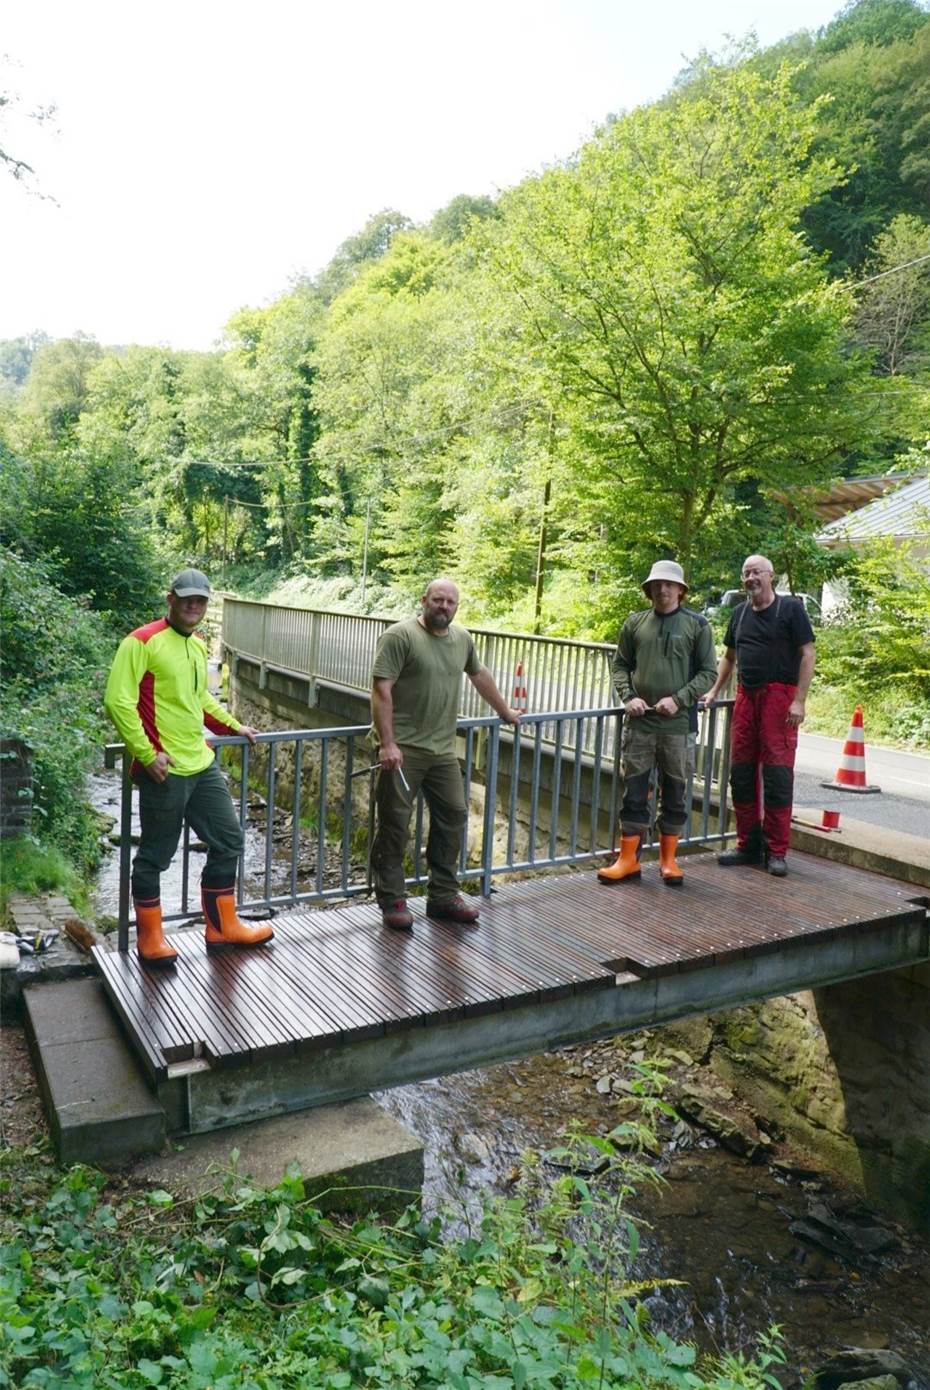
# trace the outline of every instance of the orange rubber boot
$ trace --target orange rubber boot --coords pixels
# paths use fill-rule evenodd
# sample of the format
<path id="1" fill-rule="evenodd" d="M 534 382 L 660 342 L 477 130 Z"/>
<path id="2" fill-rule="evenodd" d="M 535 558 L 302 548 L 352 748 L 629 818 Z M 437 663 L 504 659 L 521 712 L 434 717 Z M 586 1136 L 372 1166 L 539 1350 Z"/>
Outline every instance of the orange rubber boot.
<path id="1" fill-rule="evenodd" d="M 211 954 L 239 948 L 250 948 L 263 945 L 273 939 L 273 930 L 270 924 L 262 924 L 254 927 L 248 926 L 237 918 L 233 887 L 225 887 L 220 889 L 202 888 L 202 899 L 205 921 L 205 942 L 207 953 Z"/>
<path id="2" fill-rule="evenodd" d="M 167 943 L 164 935 L 160 903 L 157 899 L 146 903 L 135 901 L 137 936 L 137 953 L 140 959 L 152 965 L 161 966 L 173 966 L 177 959 L 177 951 Z"/>
<path id="3" fill-rule="evenodd" d="M 660 833 L 660 874 L 663 882 L 669 886 L 678 887 L 683 886 L 684 876 L 680 866 L 676 863 L 675 855 L 679 841 L 679 836 L 675 835 Z"/>
<path id="4" fill-rule="evenodd" d="M 599 881 L 610 884 L 626 880 L 641 879 L 640 855 L 642 842 L 642 836 L 638 834 L 622 836 L 619 857 L 610 867 L 598 870 L 597 876 Z"/>

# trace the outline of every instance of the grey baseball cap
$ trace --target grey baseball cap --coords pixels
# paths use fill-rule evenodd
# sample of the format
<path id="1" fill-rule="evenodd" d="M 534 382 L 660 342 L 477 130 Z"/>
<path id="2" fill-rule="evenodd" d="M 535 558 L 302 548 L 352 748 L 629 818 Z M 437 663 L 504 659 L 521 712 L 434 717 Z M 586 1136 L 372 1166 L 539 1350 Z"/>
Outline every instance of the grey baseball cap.
<path id="1" fill-rule="evenodd" d="M 177 597 L 182 598 L 195 596 L 209 598 L 211 593 L 210 585 L 206 576 L 200 570 L 189 568 L 181 571 L 172 581 L 171 590 Z"/>

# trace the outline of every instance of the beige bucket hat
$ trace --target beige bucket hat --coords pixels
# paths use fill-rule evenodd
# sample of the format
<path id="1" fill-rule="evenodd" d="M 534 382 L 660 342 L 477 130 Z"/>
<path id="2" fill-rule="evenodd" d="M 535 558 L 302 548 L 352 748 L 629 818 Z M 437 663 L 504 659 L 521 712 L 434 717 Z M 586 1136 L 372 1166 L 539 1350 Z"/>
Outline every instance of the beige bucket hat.
<path id="1" fill-rule="evenodd" d="M 649 597 L 649 587 L 650 583 L 657 580 L 674 582 L 680 585 L 687 591 L 688 587 L 681 566 L 675 562 L 667 560 L 663 560 L 654 563 L 648 576 L 642 585 L 644 591 Z"/>

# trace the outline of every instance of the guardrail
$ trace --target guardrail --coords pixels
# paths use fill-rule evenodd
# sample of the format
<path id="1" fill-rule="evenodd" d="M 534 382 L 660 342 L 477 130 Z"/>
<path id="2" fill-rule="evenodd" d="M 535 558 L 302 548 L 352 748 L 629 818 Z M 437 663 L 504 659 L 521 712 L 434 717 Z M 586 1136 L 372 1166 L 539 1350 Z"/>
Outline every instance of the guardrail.
<path id="1" fill-rule="evenodd" d="M 495 876 L 565 865 L 581 865 L 615 852 L 620 786 L 618 731 L 623 710 L 609 706 L 526 716 L 515 729 L 490 716 L 465 717 L 457 722 L 464 748 L 463 775 L 470 812 L 460 851 L 460 876 L 489 894 Z M 375 770 L 368 726 L 335 729 L 295 730 L 259 734 L 253 750 L 242 735 L 210 739 L 219 748 L 239 748 L 237 803 L 241 824 L 265 821 L 248 835 L 238 878 L 238 903 L 243 910 L 261 911 L 363 895 L 372 891 L 368 858 L 373 829 Z M 713 843 L 726 837 L 730 700 L 703 712 L 696 748 L 695 771 L 688 788 L 689 827 L 681 842 Z M 133 789 L 124 758 L 120 851 L 119 949 L 128 950 Z M 425 884 L 425 807 L 421 796 L 414 810 L 409 887 Z M 183 856 L 180 905 L 165 905 L 164 920 L 186 919 L 200 912 L 190 901 L 190 836 L 185 825 L 180 852 Z M 124 753 L 123 745 L 108 746 L 108 763 Z M 555 735 L 544 751 L 544 729 L 551 724 Z M 694 812 L 695 789 L 699 789 L 700 811 Z"/>
<path id="2" fill-rule="evenodd" d="M 331 682 L 367 693 L 371 686 L 371 670 L 378 639 L 394 619 L 288 607 L 224 597 L 222 639 L 225 648 L 257 663 L 262 669 Z M 510 703 L 525 691 L 525 708 L 534 713 L 602 708 L 613 704 L 609 667 L 614 648 L 610 645 L 469 627 L 479 659 L 491 672 L 501 692 Z M 469 681 L 463 679 L 459 712 L 466 717 L 481 716 L 487 708 Z M 545 729 L 546 741 L 554 740 L 554 726 Z M 593 753 L 593 746 L 585 744 L 585 751 Z"/>

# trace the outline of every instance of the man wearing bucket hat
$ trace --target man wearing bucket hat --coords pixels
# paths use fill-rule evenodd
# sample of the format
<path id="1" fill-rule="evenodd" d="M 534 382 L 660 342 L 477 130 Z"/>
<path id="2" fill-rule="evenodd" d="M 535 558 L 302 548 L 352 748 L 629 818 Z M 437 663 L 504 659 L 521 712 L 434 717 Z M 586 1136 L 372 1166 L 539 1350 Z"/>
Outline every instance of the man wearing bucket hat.
<path id="1" fill-rule="evenodd" d="M 641 586 L 653 606 L 630 615 L 623 624 L 612 664 L 612 681 L 617 698 L 624 706 L 621 761 L 623 780 L 620 853 L 614 864 L 597 872 L 599 880 L 610 885 L 640 878 L 640 853 L 650 822 L 650 784 L 654 766 L 659 773 L 660 876 L 666 885 L 680 887 L 684 877 L 675 857 L 680 834 L 687 821 L 686 792 L 689 775 L 693 770 L 698 700 L 713 683 L 716 667 L 713 634 L 705 618 L 682 605 L 688 588 L 681 567 L 673 561 L 657 561 Z"/>
<path id="2" fill-rule="evenodd" d="M 167 595 L 167 617 L 136 629 L 123 640 L 114 659 L 106 687 L 105 706 L 132 757 L 131 776 L 138 786 L 141 835 L 132 870 L 132 889 L 137 921 L 137 953 L 146 963 L 159 966 L 174 966 L 178 954 L 164 937 L 160 899 L 160 873 L 168 868 L 176 850 L 185 819 L 208 849 L 201 883 L 207 952 L 262 945 L 273 937 L 271 925 L 247 926 L 237 919 L 234 896 L 236 871 L 244 835 L 212 748 L 205 742 L 205 726 L 218 735 L 241 733 L 254 745 L 257 731 L 230 716 L 207 689 L 207 649 L 195 631 L 205 615 L 211 588 L 204 573 L 188 567 L 176 576 Z"/>

